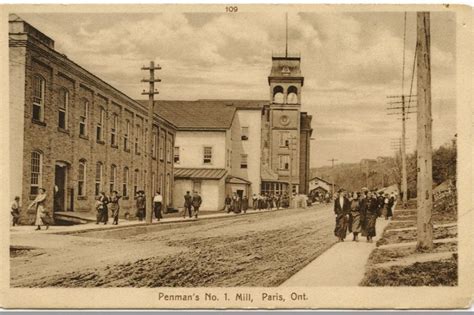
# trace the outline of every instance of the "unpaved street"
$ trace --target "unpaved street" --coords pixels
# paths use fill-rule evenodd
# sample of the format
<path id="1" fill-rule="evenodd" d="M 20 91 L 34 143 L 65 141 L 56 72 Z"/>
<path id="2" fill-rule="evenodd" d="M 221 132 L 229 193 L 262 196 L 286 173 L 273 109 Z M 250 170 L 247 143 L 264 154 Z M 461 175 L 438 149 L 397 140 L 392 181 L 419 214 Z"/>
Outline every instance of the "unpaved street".
<path id="1" fill-rule="evenodd" d="M 12 246 L 26 246 L 26 250 L 15 250 L 11 252 L 11 287 L 44 287 L 51 286 L 74 287 L 117 287 L 132 286 L 136 287 L 215 286 L 277 286 L 306 265 L 335 243 L 336 239 L 333 235 L 334 218 L 331 206 L 316 206 L 306 209 L 286 210 L 216 219 L 163 224 L 65 235 L 35 232 L 12 234 Z"/>

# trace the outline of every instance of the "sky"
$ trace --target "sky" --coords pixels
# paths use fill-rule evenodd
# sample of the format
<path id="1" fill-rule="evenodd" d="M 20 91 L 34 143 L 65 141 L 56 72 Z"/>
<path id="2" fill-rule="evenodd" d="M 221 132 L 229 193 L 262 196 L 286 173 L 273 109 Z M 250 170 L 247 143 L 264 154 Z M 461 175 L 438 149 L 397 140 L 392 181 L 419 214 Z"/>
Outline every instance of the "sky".
<path id="1" fill-rule="evenodd" d="M 219 13 L 95 13 L 21 13 L 21 17 L 54 40 L 56 49 L 74 61 L 133 98 L 143 99 L 141 93 L 147 86 L 139 81 L 148 75 L 140 68 L 152 59 L 163 68 L 157 74 L 163 81 L 157 86 L 160 92 L 158 99 L 190 100 L 216 98 L 225 99 L 269 99 L 269 90 L 267 78 L 270 72 L 272 53 L 281 52 L 285 50 L 285 12 L 280 14 L 260 12 L 231 14 Z M 393 155 L 392 140 L 401 137 L 401 121 L 394 115 L 387 115 L 388 95 L 402 95 L 402 77 L 404 42 L 404 13 L 374 12 L 307 13 L 301 12 L 288 15 L 289 51 L 301 53 L 301 69 L 305 79 L 302 95 L 302 110 L 313 116 L 313 139 L 311 143 L 311 167 L 330 165 L 329 159 L 334 158 L 340 162 L 358 162 L 362 159 Z M 433 143 L 436 147 L 450 140 L 456 132 L 455 13 L 431 12 L 431 40 Z M 408 13 L 405 43 L 405 58 L 404 93 L 408 94 L 410 89 L 416 34 L 416 13 Z M 408 152 L 413 151 L 416 144 L 416 114 L 411 114 L 407 124 Z M 416 95 L 416 75 L 412 88 Z"/>

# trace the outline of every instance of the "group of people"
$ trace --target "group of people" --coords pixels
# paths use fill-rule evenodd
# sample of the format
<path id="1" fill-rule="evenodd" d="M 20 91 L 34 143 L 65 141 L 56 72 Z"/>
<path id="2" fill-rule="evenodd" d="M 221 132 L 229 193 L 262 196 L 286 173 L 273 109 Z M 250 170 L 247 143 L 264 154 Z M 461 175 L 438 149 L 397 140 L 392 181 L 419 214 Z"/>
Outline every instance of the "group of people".
<path id="1" fill-rule="evenodd" d="M 190 219 L 191 218 L 193 217 L 193 213 L 194 211 L 194 216 L 197 220 L 199 212 L 199 209 L 202 203 L 202 198 L 198 192 L 194 191 L 192 195 L 191 194 L 188 190 L 184 196 L 184 207 L 183 218 L 186 218 L 186 214 L 188 214 Z"/>
<path id="2" fill-rule="evenodd" d="M 338 241 L 342 242 L 346 237 L 348 231 L 353 234 L 353 241 L 358 241 L 358 236 L 361 235 L 367 238 L 367 242 L 372 242 L 375 235 L 376 237 L 376 219 L 382 216 L 387 220 L 392 217 L 397 198 L 395 194 L 390 194 L 382 192 L 377 193 L 377 190 L 370 191 L 364 188 L 359 192 L 346 193 L 344 190 L 340 190 L 337 195 L 334 202 L 334 210 L 336 217 L 336 224 L 334 232 L 336 237 L 338 237 Z"/>
<path id="3" fill-rule="evenodd" d="M 231 196 L 227 195 L 224 202 L 225 206 L 224 210 L 228 213 L 234 212 L 235 213 L 245 213 L 250 207 L 254 210 L 267 210 L 285 208 L 289 208 L 289 195 L 285 192 L 282 196 L 278 193 L 271 193 L 253 194 L 252 199 L 252 203 L 250 206 L 248 197 L 245 194 L 242 198 L 235 192 Z"/>
<path id="4" fill-rule="evenodd" d="M 231 198 L 228 194 L 225 199 L 225 208 L 224 210 L 228 213 L 232 212 L 237 213 L 242 213 L 240 212 L 246 213 L 249 207 L 249 201 L 247 196 L 245 194 L 242 198 L 236 193 L 234 192 Z"/>
<path id="5" fill-rule="evenodd" d="M 315 202 L 329 204 L 331 201 L 331 194 L 328 192 L 320 192 L 318 191 L 311 196 L 312 202 Z"/>
<path id="6" fill-rule="evenodd" d="M 96 203 L 95 207 L 97 212 L 96 217 L 96 224 L 102 223 L 107 224 L 109 220 L 109 208 L 111 212 L 111 216 L 113 219 L 113 225 L 118 225 L 120 205 L 119 206 L 119 201 L 121 197 L 116 190 L 112 192 L 109 198 L 104 192 L 100 192 L 99 196 L 96 199 Z"/>
<path id="7" fill-rule="evenodd" d="M 97 198 L 96 204 L 97 216 L 96 224 L 102 223 L 107 224 L 109 220 L 109 211 L 110 209 L 114 225 L 118 225 L 120 207 L 119 202 L 121 198 L 117 191 L 112 191 L 110 198 L 102 191 Z M 139 221 L 144 221 L 146 216 L 146 198 L 144 190 L 136 191 L 135 199 L 136 205 L 136 211 L 135 215 Z M 159 222 L 162 217 L 162 210 L 163 198 L 160 192 L 158 190 L 153 198 L 153 205 L 152 203 L 154 217 Z M 127 212 L 124 218 L 128 218 L 129 214 Z"/>
<path id="8" fill-rule="evenodd" d="M 45 206 L 47 198 L 46 190 L 42 188 L 39 188 L 38 193 L 35 198 L 28 207 L 28 210 L 35 210 L 36 214 L 35 218 L 34 225 L 37 226 L 36 230 L 41 230 L 41 226 L 45 226 L 46 230 L 47 230 L 52 222 L 51 216 L 49 212 Z M 19 225 L 20 221 L 21 208 L 19 196 L 15 196 L 14 200 L 11 206 L 12 223 L 13 227 Z"/>

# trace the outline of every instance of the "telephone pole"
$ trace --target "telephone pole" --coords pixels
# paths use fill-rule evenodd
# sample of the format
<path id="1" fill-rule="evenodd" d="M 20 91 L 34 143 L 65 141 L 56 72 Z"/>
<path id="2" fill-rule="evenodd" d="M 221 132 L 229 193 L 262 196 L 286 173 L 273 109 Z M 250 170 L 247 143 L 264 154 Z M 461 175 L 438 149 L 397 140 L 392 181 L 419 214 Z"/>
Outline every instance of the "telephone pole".
<path id="1" fill-rule="evenodd" d="M 334 165 L 336 161 L 337 161 L 339 160 L 333 158 L 327 161 L 331 161 L 332 165 L 332 194 L 334 197 L 335 189 L 335 184 L 334 180 L 335 182 L 334 169 Z"/>
<path id="2" fill-rule="evenodd" d="M 418 97 L 417 102 L 418 109 L 417 120 L 417 206 L 417 249 L 433 249 L 433 228 L 431 219 L 432 213 L 432 131 L 431 98 L 431 76 L 430 53 L 430 12 L 417 12 L 417 93 Z"/>
<path id="3" fill-rule="evenodd" d="M 408 115 L 416 112 L 412 110 L 413 107 L 409 105 L 416 100 L 411 99 L 415 95 L 396 95 L 392 96 L 388 96 L 387 98 L 397 98 L 401 101 L 394 101 L 387 103 L 390 105 L 386 109 L 390 111 L 387 115 L 394 115 L 401 116 L 397 119 L 400 119 L 402 123 L 402 135 L 400 139 L 401 155 L 401 160 L 402 164 L 401 171 L 401 181 L 402 201 L 405 208 L 407 201 L 407 174 L 406 151 L 406 122 L 409 118 Z"/>
<path id="4" fill-rule="evenodd" d="M 152 189 L 153 185 L 153 158 L 152 160 L 153 152 L 153 128 L 154 106 L 154 95 L 159 93 L 155 88 L 155 82 L 161 82 L 161 79 L 155 79 L 155 70 L 159 70 L 162 68 L 158 65 L 154 65 L 154 61 L 150 61 L 149 67 L 143 66 L 141 70 L 145 70 L 149 71 L 149 79 L 142 79 L 142 82 L 149 82 L 149 90 L 147 91 L 143 90 L 142 95 L 149 95 L 148 118 L 148 145 L 147 143 L 148 150 L 148 154 L 147 158 L 148 164 L 148 178 L 147 180 L 148 184 L 146 188 L 146 197 L 148 200 L 146 207 L 146 224 L 152 224 L 153 202 L 153 193 Z"/>

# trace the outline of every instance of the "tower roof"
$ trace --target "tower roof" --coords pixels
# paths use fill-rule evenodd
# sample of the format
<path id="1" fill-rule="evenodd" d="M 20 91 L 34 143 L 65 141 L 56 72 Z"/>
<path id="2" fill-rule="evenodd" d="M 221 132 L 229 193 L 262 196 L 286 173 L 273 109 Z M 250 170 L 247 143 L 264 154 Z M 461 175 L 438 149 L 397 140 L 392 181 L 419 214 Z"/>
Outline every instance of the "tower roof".
<path id="1" fill-rule="evenodd" d="M 290 80 L 293 81 L 301 81 L 301 85 L 303 85 L 304 79 L 301 72 L 300 65 L 301 61 L 301 57 L 296 54 L 287 54 L 283 55 L 275 54 L 272 57 L 272 66 L 270 74 L 268 78 L 269 83 L 272 81 Z"/>

